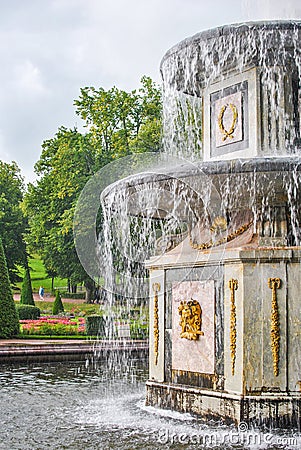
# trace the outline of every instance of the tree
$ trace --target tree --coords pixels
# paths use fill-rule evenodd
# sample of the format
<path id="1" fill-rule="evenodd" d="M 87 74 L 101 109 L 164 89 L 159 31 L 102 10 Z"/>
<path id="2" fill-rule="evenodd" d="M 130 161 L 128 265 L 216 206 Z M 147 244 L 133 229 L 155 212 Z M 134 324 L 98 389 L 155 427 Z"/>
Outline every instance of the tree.
<path id="1" fill-rule="evenodd" d="M 24 189 L 24 183 L 20 173 L 20 170 L 14 161 L 11 164 L 0 161 L 0 234 L 2 238 L 10 279 L 12 283 L 20 280 L 18 273 L 18 265 L 24 266 L 26 262 L 26 247 L 24 239 L 27 224 L 20 205 L 22 201 Z"/>
<path id="2" fill-rule="evenodd" d="M 73 223 L 75 207 L 81 192 L 87 182 L 96 172 L 114 159 L 135 152 L 158 150 L 161 144 L 161 93 L 150 78 L 144 77 L 141 81 L 141 89 L 128 93 L 115 87 L 106 91 L 102 87 L 98 90 L 92 87 L 82 88 L 80 98 L 75 101 L 77 112 L 86 122 L 89 132 L 82 134 L 75 129 L 71 130 L 61 127 L 53 138 L 43 142 L 41 156 L 34 168 L 39 177 L 36 185 L 30 184 L 24 200 L 24 210 L 28 219 L 30 230 L 28 241 L 30 248 L 37 251 L 41 256 L 49 275 L 56 273 L 60 276 L 69 280 L 73 284 L 84 282 L 86 289 L 86 300 L 91 301 L 95 285 L 94 281 L 84 272 L 77 255 L 73 239 Z M 102 221 L 100 212 L 98 221 Z"/>
<path id="3" fill-rule="evenodd" d="M 9 338 L 14 336 L 19 333 L 19 322 L 17 313 L 13 298 L 5 256 L 1 237 L 0 239 L 0 338 Z"/>
<path id="4" fill-rule="evenodd" d="M 24 199 L 23 207 L 28 220 L 31 232 L 28 238 L 30 249 L 37 251 L 41 256 L 49 276 L 56 274 L 71 281 L 73 285 L 83 281 L 87 286 L 91 284 L 91 280 L 82 268 L 75 250 L 73 239 L 73 219 L 75 206 L 79 195 L 85 184 L 99 165 L 100 156 L 92 145 L 90 135 L 83 135 L 75 130 L 68 130 L 62 126 L 54 138 L 44 141 L 42 154 L 35 167 L 36 172 L 40 177 L 36 185 L 30 184 Z"/>
<path id="5" fill-rule="evenodd" d="M 114 159 L 128 155 L 135 152 L 158 151 L 161 149 L 161 124 L 162 106 L 161 91 L 149 77 L 142 77 L 141 82 L 141 86 L 138 90 L 134 90 L 129 93 L 114 87 L 106 91 L 102 88 L 86 87 L 81 89 L 81 94 L 78 100 L 74 102 L 77 107 L 77 113 L 86 123 L 97 147 L 102 149 L 102 151 L 106 156 L 108 162 Z"/>
<path id="6" fill-rule="evenodd" d="M 30 305 L 35 306 L 35 304 L 33 296 L 31 280 L 30 274 L 30 270 L 27 263 L 27 266 L 24 273 L 23 283 L 22 281 L 21 291 L 20 304 L 26 305 Z"/>
<path id="7" fill-rule="evenodd" d="M 61 298 L 60 292 L 58 291 L 56 291 L 55 301 L 54 301 L 53 305 L 53 309 L 52 311 L 53 315 L 57 315 L 64 312 L 64 307 Z"/>

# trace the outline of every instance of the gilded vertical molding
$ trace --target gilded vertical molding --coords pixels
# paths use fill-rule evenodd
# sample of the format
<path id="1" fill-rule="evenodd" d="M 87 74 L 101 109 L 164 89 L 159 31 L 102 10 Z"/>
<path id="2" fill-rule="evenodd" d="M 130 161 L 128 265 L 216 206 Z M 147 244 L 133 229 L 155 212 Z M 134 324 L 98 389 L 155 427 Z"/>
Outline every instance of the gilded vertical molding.
<path id="1" fill-rule="evenodd" d="M 154 362 L 156 366 L 158 362 L 159 342 L 159 324 L 158 303 L 158 292 L 159 292 L 161 288 L 160 283 L 155 283 L 153 284 L 154 298 L 154 326 L 153 330 L 154 336 Z"/>
<path id="2" fill-rule="evenodd" d="M 278 307 L 276 290 L 280 288 L 281 284 L 280 278 L 268 278 L 268 286 L 272 291 L 271 319 L 270 338 L 271 336 L 271 345 L 273 360 L 273 366 L 274 376 L 279 376 L 279 362 L 280 340 L 280 327 L 279 312 Z"/>
<path id="3" fill-rule="evenodd" d="M 232 375 L 236 374 L 235 373 L 236 350 L 236 340 L 237 336 L 236 325 L 236 315 L 235 294 L 235 290 L 237 290 L 238 286 L 238 280 L 233 278 L 229 280 L 228 285 L 231 292 L 230 305 L 230 345 L 231 359 L 231 363 Z"/>

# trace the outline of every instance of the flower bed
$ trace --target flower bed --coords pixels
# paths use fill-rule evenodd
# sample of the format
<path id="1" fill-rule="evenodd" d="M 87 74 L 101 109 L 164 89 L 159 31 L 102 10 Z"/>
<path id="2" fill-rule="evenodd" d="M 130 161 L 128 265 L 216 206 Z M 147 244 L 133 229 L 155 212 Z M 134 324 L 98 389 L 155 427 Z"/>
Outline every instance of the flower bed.
<path id="1" fill-rule="evenodd" d="M 83 318 L 69 319 L 71 318 L 60 318 L 42 317 L 37 320 L 20 320 L 21 330 L 22 335 L 38 335 L 57 336 L 80 335 L 85 335 L 85 319 Z"/>

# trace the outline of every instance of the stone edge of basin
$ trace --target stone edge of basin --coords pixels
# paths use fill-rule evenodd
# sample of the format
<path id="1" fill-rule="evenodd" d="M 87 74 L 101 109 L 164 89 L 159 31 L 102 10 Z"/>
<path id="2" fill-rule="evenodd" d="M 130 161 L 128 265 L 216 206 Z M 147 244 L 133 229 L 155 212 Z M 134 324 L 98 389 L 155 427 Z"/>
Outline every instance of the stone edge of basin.
<path id="1" fill-rule="evenodd" d="M 297 19 L 293 20 L 283 20 L 261 21 L 255 21 L 236 23 L 227 25 L 223 25 L 215 28 L 204 30 L 186 38 L 170 48 L 164 55 L 160 64 L 160 71 L 164 63 L 169 57 L 189 46 L 197 44 L 200 42 L 218 38 L 222 36 L 230 35 L 234 32 L 240 34 L 244 34 L 251 30 L 257 29 L 258 30 L 294 30 L 297 28 L 301 29 L 301 21 Z"/>
<path id="2" fill-rule="evenodd" d="M 17 340 L 0 340 L 0 362 L 6 362 L 36 357 L 38 358 L 55 356 L 62 355 L 80 355 L 97 354 L 114 351 L 126 351 L 131 352 L 148 350 L 148 340 L 142 340 L 137 341 L 129 340 L 103 341 L 82 341 L 78 342 L 62 341 L 57 342 L 41 341 L 37 342 Z"/>
<path id="3" fill-rule="evenodd" d="M 120 189 L 127 188 L 154 181 L 163 181 L 170 178 L 185 177 L 201 174 L 207 175 L 230 174 L 256 173 L 271 172 L 282 172 L 301 171 L 301 156 L 297 155 L 286 155 L 277 157 L 270 156 L 244 159 L 223 160 L 213 161 L 196 161 L 193 163 L 183 164 L 169 168 L 169 170 L 162 169 L 162 172 L 142 172 L 126 178 L 110 185 L 102 192 L 102 198 L 106 198 L 109 193 L 116 188 Z"/>

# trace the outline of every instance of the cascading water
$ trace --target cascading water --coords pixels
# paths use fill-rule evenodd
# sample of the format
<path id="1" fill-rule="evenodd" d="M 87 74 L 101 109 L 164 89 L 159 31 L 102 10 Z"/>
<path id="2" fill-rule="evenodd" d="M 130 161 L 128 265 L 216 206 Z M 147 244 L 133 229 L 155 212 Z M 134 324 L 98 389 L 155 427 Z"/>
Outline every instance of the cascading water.
<path id="1" fill-rule="evenodd" d="M 137 155 L 108 169 L 108 179 L 99 191 L 104 217 L 102 239 L 98 244 L 98 264 L 103 275 L 111 310 L 117 297 L 130 308 L 132 302 L 149 299 L 150 319 L 150 373 L 147 385 L 147 405 L 194 413 L 206 420 L 220 419 L 238 424 L 242 420 L 251 423 L 300 428 L 300 392 L 301 378 L 300 353 L 300 307 L 297 294 L 301 288 L 300 216 L 301 156 L 300 124 L 301 110 L 301 21 L 286 22 L 266 22 L 232 25 L 200 33 L 184 41 L 167 52 L 161 64 L 164 90 L 164 153 L 159 155 Z"/>
<path id="2" fill-rule="evenodd" d="M 239 209 L 239 202 L 252 211 L 255 232 L 257 226 L 262 228 L 261 234 L 278 237 L 281 227 L 275 223 L 277 216 L 282 224 L 289 219 L 289 233 L 284 244 L 299 243 L 299 218 L 296 209 L 298 202 L 298 190 L 292 188 L 299 185 L 298 161 L 288 159 L 288 155 L 300 155 L 300 100 L 301 56 L 300 47 L 301 31 L 299 22 L 263 22 L 222 27 L 218 29 L 202 33 L 184 41 L 167 52 L 161 64 L 161 68 L 164 85 L 164 151 L 166 155 L 174 155 L 173 165 L 185 165 L 186 160 L 193 162 L 195 170 L 210 184 L 220 197 L 215 208 L 216 215 L 229 214 L 236 202 L 235 210 Z M 108 292 L 123 293 L 128 298 L 147 297 L 147 287 L 143 286 L 145 278 L 144 261 L 154 254 L 155 240 L 162 234 L 161 241 L 169 241 L 168 237 L 192 226 L 192 216 L 198 218 L 208 207 L 201 205 L 188 216 L 177 206 L 177 202 L 189 209 L 192 189 L 205 198 L 203 186 L 192 185 L 187 173 L 182 181 L 186 191 L 181 197 L 176 180 L 173 192 L 167 193 L 164 185 L 159 192 L 157 181 L 141 181 L 147 174 L 132 181 L 130 191 L 119 185 L 105 196 L 104 254 L 100 257 L 106 262 L 104 269 Z M 242 175 L 233 165 L 225 168 L 226 173 L 209 181 L 210 176 L 215 170 L 214 166 L 201 165 L 199 161 L 219 160 L 219 154 L 212 157 L 204 147 L 206 120 L 202 112 L 209 87 L 228 79 L 231 73 L 240 74 L 254 70 L 256 68 L 256 89 L 249 93 L 250 101 L 243 92 L 243 103 L 254 101 L 260 104 L 260 118 L 255 116 L 257 129 L 255 158 L 281 156 L 278 169 L 275 159 L 254 162 Z M 276 189 L 286 193 L 287 201 L 280 205 L 277 214 L 264 193 L 268 192 L 273 202 L 277 195 Z M 172 202 L 165 199 L 164 212 L 157 211 L 161 195 L 166 197 L 171 194 Z M 158 173 L 172 175 L 178 168 L 154 170 L 154 179 Z M 284 174 L 282 158 L 286 158 L 289 172 L 293 170 L 294 178 Z M 230 151 L 227 145 L 221 159 L 230 159 L 237 156 Z M 283 180 L 275 184 L 274 180 L 282 170 Z M 251 141 L 253 131 L 249 130 L 245 140 Z M 244 157 L 242 151 L 238 150 L 238 157 Z M 268 230 L 268 223 L 273 223 L 272 229 Z M 216 163 L 216 174 L 221 170 Z"/>
<path id="3" fill-rule="evenodd" d="M 301 71 L 301 62 L 300 41 L 301 37 L 300 22 L 269 22 L 240 24 L 227 26 L 201 33 L 187 39 L 167 52 L 161 64 L 161 69 L 164 85 L 164 144 L 167 152 L 189 158 L 194 156 L 196 160 L 205 159 L 203 144 L 204 133 L 201 110 L 206 90 L 216 83 L 229 78 L 231 72 L 238 74 L 257 68 L 257 90 L 251 94 L 260 102 L 262 119 L 261 136 L 261 153 L 267 155 L 284 155 L 300 153 L 300 104 L 299 83 Z"/>

